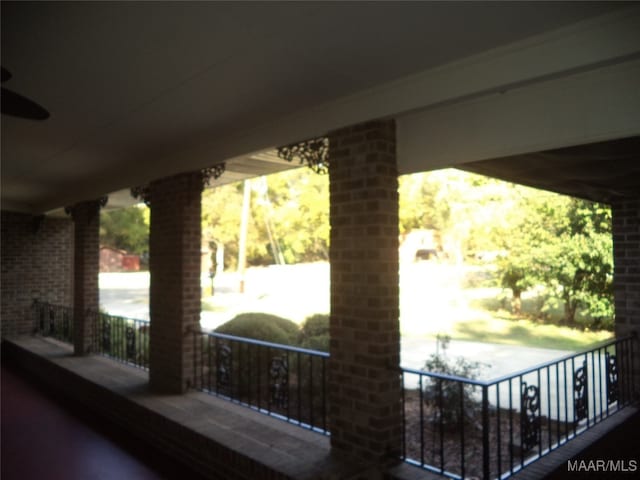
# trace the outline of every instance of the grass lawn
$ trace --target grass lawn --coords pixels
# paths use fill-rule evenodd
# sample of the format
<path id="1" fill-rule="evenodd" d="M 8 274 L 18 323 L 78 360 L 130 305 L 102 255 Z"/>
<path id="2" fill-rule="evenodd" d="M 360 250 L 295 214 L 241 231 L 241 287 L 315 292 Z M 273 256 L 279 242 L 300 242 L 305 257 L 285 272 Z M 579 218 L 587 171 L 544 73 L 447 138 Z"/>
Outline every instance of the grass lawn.
<path id="1" fill-rule="evenodd" d="M 596 343 L 607 340 L 613 337 L 613 333 L 606 331 L 583 331 L 563 326 L 539 323 L 525 319 L 512 320 L 494 317 L 468 321 L 458 322 L 454 325 L 450 334 L 453 339 L 477 341 L 553 349 L 579 351 L 587 348 Z"/>
<path id="2" fill-rule="evenodd" d="M 438 334 L 447 334 L 453 339 L 534 347 L 558 350 L 579 351 L 613 337 L 612 331 L 585 331 L 532 320 L 540 309 L 540 301 L 534 294 L 523 298 L 523 315 L 517 318 L 509 312 L 509 304 L 501 288 L 496 287 L 490 272 L 475 267 L 461 268 L 445 264 L 422 263 L 405 266 L 401 279 L 401 330 L 403 336 L 434 338 Z M 228 314 L 229 318 L 241 312 L 262 312 L 278 315 L 300 323 L 304 318 L 317 313 L 329 313 L 329 274 L 318 275 L 318 265 L 287 266 L 287 271 L 283 273 L 276 269 L 255 269 L 250 271 L 256 276 L 247 283 L 254 288 L 245 295 L 233 290 L 234 280 L 218 279 L 220 287 L 212 298 L 208 285 L 203 288 L 202 311 L 214 314 Z M 283 283 L 278 275 L 293 274 L 297 284 L 307 286 L 293 295 L 289 294 L 290 284 Z M 547 312 L 553 318 L 561 318 L 562 311 Z"/>
<path id="3" fill-rule="evenodd" d="M 507 310 L 509 304 L 500 288 L 471 286 L 460 288 L 454 283 L 442 288 L 426 302 L 420 303 L 413 300 L 404 304 L 405 310 L 401 310 L 401 320 L 402 334 L 406 336 L 422 336 L 435 339 L 437 334 L 446 334 L 453 339 L 471 341 L 503 344 L 559 350 L 576 351 L 587 349 L 595 344 L 613 338 L 613 332 L 583 330 L 541 321 L 534 320 L 540 309 L 540 299 L 532 294 L 523 299 L 523 314 L 517 317 Z M 547 312 L 548 316 L 560 323 L 563 313 L 560 307 Z"/>
<path id="4" fill-rule="evenodd" d="M 532 320 L 540 308 L 540 299 L 534 294 L 527 295 L 523 300 L 522 305 L 523 316 L 518 317 L 505 310 L 504 294 L 494 295 L 486 297 L 471 294 L 473 298 L 469 300 L 469 307 L 484 314 L 476 319 L 456 323 L 451 336 L 460 339 L 482 341 L 545 348 L 579 351 L 588 348 L 594 344 L 613 338 L 613 332 L 601 330 L 593 331 L 573 328 L 540 321 Z M 563 313 L 559 306 L 546 312 L 549 317 L 560 323 Z M 583 317 L 578 311 L 578 320 Z"/>

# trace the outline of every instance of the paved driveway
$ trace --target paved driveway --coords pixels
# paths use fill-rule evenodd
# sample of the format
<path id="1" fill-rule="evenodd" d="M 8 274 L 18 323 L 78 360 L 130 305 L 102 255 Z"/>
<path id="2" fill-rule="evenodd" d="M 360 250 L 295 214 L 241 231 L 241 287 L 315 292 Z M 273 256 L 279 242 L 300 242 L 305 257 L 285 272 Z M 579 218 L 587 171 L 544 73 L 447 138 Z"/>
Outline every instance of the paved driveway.
<path id="1" fill-rule="evenodd" d="M 213 329 L 241 312 L 256 311 L 272 313 L 300 322 L 310 313 L 328 313 L 329 294 L 327 286 L 329 282 L 329 269 L 327 264 L 320 263 L 301 266 L 277 266 L 251 269 L 247 270 L 245 294 L 239 293 L 239 276 L 234 273 L 226 273 L 215 278 L 215 295 L 210 298 L 216 311 L 203 311 L 201 315 L 202 328 Z M 455 340 L 450 343 L 447 353 L 450 358 L 461 357 L 484 364 L 481 378 L 490 379 L 564 356 L 567 351 L 493 344 Z M 143 319 L 149 319 L 148 302 L 149 272 L 133 273 L 109 273 L 100 275 L 100 302 L 102 307 L 111 314 Z M 402 365 L 413 368 L 420 368 L 431 354 L 436 352 L 436 342 L 419 331 L 410 331 L 402 337 Z M 415 278 L 409 277 L 411 286 L 405 290 L 423 296 L 425 285 L 417 288 Z M 202 285 L 208 285 L 209 281 L 206 277 Z M 447 293 L 449 301 L 452 294 Z M 453 283 L 449 279 L 446 284 Z"/>

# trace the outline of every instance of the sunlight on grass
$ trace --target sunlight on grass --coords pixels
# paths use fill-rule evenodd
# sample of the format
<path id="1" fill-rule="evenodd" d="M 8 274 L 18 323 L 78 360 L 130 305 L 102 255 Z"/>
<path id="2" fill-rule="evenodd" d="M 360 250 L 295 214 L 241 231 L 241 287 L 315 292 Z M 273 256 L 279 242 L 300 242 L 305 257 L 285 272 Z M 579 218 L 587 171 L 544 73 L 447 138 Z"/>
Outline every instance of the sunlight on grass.
<path id="1" fill-rule="evenodd" d="M 458 272 L 450 267 L 433 265 L 427 270 L 414 267 L 405 272 L 404 294 L 401 304 L 401 333 L 407 337 L 421 337 L 434 339 L 439 333 L 449 335 L 452 339 L 562 350 L 578 351 L 613 337 L 613 333 L 606 331 L 587 331 L 530 320 L 540 310 L 539 299 L 534 295 L 526 295 L 523 302 L 523 316 L 517 317 L 507 310 L 508 302 L 502 289 L 497 287 L 477 286 L 461 288 L 464 278 L 464 270 Z M 547 312 L 555 321 L 559 321 L 563 313 L 559 310 Z"/>
<path id="2" fill-rule="evenodd" d="M 593 332 L 589 331 L 582 331 L 566 327 L 546 324 L 541 324 L 528 320 L 508 320 L 497 318 L 483 319 L 456 323 L 451 334 L 452 338 L 463 340 L 470 340 L 515 345 L 523 345 L 534 347 L 576 351 L 584 349 L 596 343 L 613 338 L 612 332 L 602 331 Z"/>
<path id="3" fill-rule="evenodd" d="M 502 288 L 491 287 L 485 282 L 464 283 L 470 271 L 477 276 L 481 272 L 477 269 L 446 264 L 424 263 L 405 265 L 401 274 L 400 327 L 403 338 L 434 339 L 439 334 L 446 334 L 455 340 L 461 340 L 575 351 L 614 337 L 611 332 L 586 331 L 530 320 L 538 309 L 536 297 L 524 297 L 522 317 L 514 316 L 509 310 Z M 207 321 L 219 324 L 242 312 L 261 312 L 281 316 L 300 324 L 308 316 L 319 313 L 328 314 L 330 309 L 329 280 L 329 265 L 322 263 L 315 264 L 251 269 L 247 282 L 247 291 L 243 295 L 236 291 L 237 277 L 224 283 L 219 279 L 215 294 L 211 297 L 209 284 L 203 286 L 202 310 L 207 313 Z M 550 312 L 554 316 L 561 316 L 559 312 Z"/>

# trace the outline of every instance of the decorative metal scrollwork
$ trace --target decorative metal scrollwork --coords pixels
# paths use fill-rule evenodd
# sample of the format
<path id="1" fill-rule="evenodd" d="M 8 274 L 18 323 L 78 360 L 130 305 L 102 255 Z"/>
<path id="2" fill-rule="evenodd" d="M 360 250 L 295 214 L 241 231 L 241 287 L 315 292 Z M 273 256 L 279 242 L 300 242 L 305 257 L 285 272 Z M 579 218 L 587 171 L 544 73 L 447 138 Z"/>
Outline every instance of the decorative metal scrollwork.
<path id="1" fill-rule="evenodd" d="M 613 355 L 608 352 L 605 353 L 606 363 L 606 375 L 607 397 L 607 401 L 609 405 L 619 400 L 618 377 L 617 359 L 616 355 Z"/>
<path id="2" fill-rule="evenodd" d="M 538 411 L 540 407 L 539 390 L 537 386 L 533 385 L 529 385 L 525 382 L 522 383 L 521 408 L 521 443 L 522 447 L 525 451 L 529 451 L 539 443 L 540 427 L 540 420 Z"/>
<path id="3" fill-rule="evenodd" d="M 65 338 L 69 338 L 70 330 L 70 316 L 67 310 L 63 314 L 63 335 Z"/>
<path id="4" fill-rule="evenodd" d="M 41 333 L 43 333 L 45 328 L 45 317 L 46 317 L 44 305 L 40 305 L 39 308 L 39 329 Z"/>
<path id="5" fill-rule="evenodd" d="M 111 323 L 107 319 L 103 319 L 102 330 L 102 348 L 105 353 L 110 354 L 111 352 Z"/>
<path id="6" fill-rule="evenodd" d="M 217 179 L 225 172 L 226 168 L 226 163 L 222 162 L 211 167 L 204 168 L 201 172 L 202 172 L 202 180 L 203 184 L 202 187 L 205 188 L 209 183 L 211 178 Z"/>
<path id="7" fill-rule="evenodd" d="M 90 202 L 82 202 L 85 203 L 89 203 L 95 205 L 98 209 L 104 208 L 108 202 L 108 196 L 103 196 L 99 198 Z M 64 210 L 66 214 L 71 216 L 75 221 L 74 214 L 74 210 L 78 204 L 71 206 L 64 206 Z M 88 222 L 91 223 L 95 219 L 95 215 L 93 214 L 88 217 Z"/>
<path id="8" fill-rule="evenodd" d="M 579 421 L 588 417 L 588 390 L 587 363 L 585 359 L 582 366 L 575 370 L 573 383 L 574 389 L 574 415 L 575 421 Z"/>
<path id="9" fill-rule="evenodd" d="M 53 336 L 56 332 L 55 318 L 55 314 L 54 310 L 50 310 L 49 313 L 49 334 Z"/>
<path id="10" fill-rule="evenodd" d="M 297 158 L 301 165 L 305 164 L 314 171 L 319 174 L 324 174 L 328 173 L 329 163 L 329 139 L 326 137 L 320 137 L 280 147 L 278 147 L 277 152 L 278 156 L 290 162 Z"/>
<path id="11" fill-rule="evenodd" d="M 217 378 L 216 382 L 217 390 L 222 393 L 227 393 L 231 390 L 232 367 L 232 353 L 231 348 L 226 342 L 218 342 L 216 348 L 217 370 Z"/>
<path id="12" fill-rule="evenodd" d="M 207 167 L 201 170 L 201 179 L 202 183 L 200 187 L 203 189 L 208 186 L 211 179 L 217 179 L 226 171 L 226 165 L 225 161 L 209 167 Z M 139 185 L 131 188 L 130 191 L 132 197 L 145 203 L 149 208 L 152 202 L 150 185 Z"/>
<path id="13" fill-rule="evenodd" d="M 141 186 L 135 186 L 131 188 L 130 192 L 132 197 L 145 203 L 149 208 L 151 205 L 151 200 L 150 189 L 148 185 L 143 185 Z"/>
<path id="14" fill-rule="evenodd" d="M 272 358 L 269 372 L 270 380 L 270 389 L 271 403 L 276 406 L 282 408 L 286 408 L 288 404 L 289 389 L 288 388 L 288 363 L 285 357 L 276 356 Z"/>
<path id="15" fill-rule="evenodd" d="M 135 359 L 136 354 L 135 335 L 135 330 L 133 326 L 127 325 L 125 329 L 125 333 L 126 349 L 127 358 L 131 359 Z"/>

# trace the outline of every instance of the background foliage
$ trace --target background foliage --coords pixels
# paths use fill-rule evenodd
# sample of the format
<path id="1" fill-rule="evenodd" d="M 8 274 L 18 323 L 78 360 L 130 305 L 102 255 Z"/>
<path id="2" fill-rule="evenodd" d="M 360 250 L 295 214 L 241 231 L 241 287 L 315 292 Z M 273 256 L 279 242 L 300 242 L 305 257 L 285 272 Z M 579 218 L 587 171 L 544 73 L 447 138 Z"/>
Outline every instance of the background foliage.
<path id="1" fill-rule="evenodd" d="M 149 210 L 144 204 L 140 204 L 127 208 L 102 212 L 100 216 L 100 241 L 101 245 L 107 246 L 140 255 L 148 251 L 149 231 Z"/>
<path id="2" fill-rule="evenodd" d="M 455 263 L 483 263 L 487 269 L 495 272 L 495 282 L 510 293 L 512 313 L 520 315 L 523 295 L 539 295 L 538 317 L 548 319 L 548 312 L 559 307 L 564 312 L 562 323 L 583 328 L 613 328 L 611 211 L 607 206 L 512 184 L 452 169 L 435 171 L 399 177 L 399 225 L 401 236 L 417 229 L 433 231 L 440 260 Z M 203 242 L 213 249 L 224 248 L 224 270 L 234 270 L 237 264 L 244 185 L 249 185 L 251 202 L 247 247 L 247 266 L 288 263 L 328 261 L 329 237 L 329 193 L 328 176 L 317 174 L 307 168 L 298 168 L 282 173 L 205 190 L 202 197 L 202 222 Z M 142 255 L 148 248 L 149 210 L 142 205 L 105 213 L 101 217 L 101 243 Z"/>

